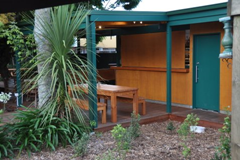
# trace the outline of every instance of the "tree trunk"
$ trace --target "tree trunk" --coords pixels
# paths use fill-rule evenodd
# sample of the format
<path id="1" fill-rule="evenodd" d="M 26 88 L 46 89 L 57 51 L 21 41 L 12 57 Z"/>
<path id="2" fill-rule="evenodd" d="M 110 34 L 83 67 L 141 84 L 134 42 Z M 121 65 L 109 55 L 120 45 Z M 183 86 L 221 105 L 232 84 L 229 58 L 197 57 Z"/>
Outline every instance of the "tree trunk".
<path id="1" fill-rule="evenodd" d="M 42 36 L 43 34 L 44 29 L 42 27 L 42 22 L 40 21 L 49 21 L 50 24 L 50 8 L 46 8 L 44 9 L 35 10 L 35 18 L 34 35 L 37 47 L 37 54 L 39 54 L 38 60 L 41 62 L 38 66 L 38 73 L 45 72 L 47 71 L 43 71 L 44 58 L 45 59 L 50 56 L 51 52 L 51 48 L 48 41 Z M 39 99 L 38 103 L 38 107 L 41 108 L 49 98 L 50 96 L 49 92 L 50 94 L 51 77 L 50 75 L 43 77 L 42 76 L 39 80 L 38 83 L 38 95 Z M 46 67 L 50 69 L 50 66 L 48 66 Z"/>

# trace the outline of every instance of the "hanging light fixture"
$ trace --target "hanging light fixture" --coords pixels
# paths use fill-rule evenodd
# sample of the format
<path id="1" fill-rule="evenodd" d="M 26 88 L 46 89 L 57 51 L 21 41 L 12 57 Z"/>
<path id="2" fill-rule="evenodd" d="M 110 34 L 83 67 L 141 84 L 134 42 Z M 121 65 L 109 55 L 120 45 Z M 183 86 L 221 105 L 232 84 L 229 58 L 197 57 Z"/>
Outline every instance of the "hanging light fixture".
<path id="1" fill-rule="evenodd" d="M 231 18 L 229 17 L 224 17 L 219 19 L 219 22 L 222 22 L 224 25 L 224 32 L 225 30 L 224 36 L 221 42 L 224 48 L 224 50 L 221 54 L 220 52 L 219 58 L 226 59 L 232 58 L 233 54 L 232 53 L 232 49 L 233 39 L 231 31 L 232 27 L 231 22 Z"/>

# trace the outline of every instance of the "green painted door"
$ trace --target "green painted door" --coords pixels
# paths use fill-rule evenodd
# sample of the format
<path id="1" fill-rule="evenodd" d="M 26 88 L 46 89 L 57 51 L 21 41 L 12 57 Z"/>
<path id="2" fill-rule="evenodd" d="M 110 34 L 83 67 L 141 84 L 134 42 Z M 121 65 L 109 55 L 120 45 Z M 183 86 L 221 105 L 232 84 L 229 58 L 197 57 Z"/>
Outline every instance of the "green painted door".
<path id="1" fill-rule="evenodd" d="M 193 62 L 193 108 L 197 108 L 209 110 L 219 111 L 219 95 L 220 95 L 219 91 L 220 85 L 219 86 L 220 80 L 220 61 L 218 57 L 220 52 L 220 34 L 205 34 L 203 35 L 195 35 L 193 41 L 194 39 Z"/>

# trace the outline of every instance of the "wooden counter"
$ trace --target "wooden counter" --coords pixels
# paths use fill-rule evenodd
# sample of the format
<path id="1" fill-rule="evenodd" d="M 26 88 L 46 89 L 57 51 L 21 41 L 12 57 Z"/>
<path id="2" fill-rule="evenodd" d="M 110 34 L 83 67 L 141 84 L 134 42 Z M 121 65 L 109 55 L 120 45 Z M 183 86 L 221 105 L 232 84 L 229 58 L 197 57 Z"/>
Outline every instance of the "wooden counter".
<path id="1" fill-rule="evenodd" d="M 166 68 L 162 68 L 148 67 L 120 67 L 112 66 L 111 69 L 118 70 L 125 70 L 140 71 L 146 71 L 161 72 L 166 72 L 167 70 Z M 179 73 L 188 73 L 189 71 L 189 69 L 185 68 L 172 68 L 172 72 Z"/>

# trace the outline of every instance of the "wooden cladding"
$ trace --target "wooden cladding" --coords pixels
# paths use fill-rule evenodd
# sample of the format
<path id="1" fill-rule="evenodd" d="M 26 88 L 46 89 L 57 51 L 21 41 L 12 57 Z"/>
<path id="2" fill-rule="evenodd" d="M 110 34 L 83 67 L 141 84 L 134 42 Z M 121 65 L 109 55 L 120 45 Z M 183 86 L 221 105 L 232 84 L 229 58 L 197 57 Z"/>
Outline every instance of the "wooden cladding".
<path id="1" fill-rule="evenodd" d="M 144 34 L 135 35 L 131 35 L 121 36 L 121 54 L 122 66 L 126 66 L 149 67 L 156 67 L 165 68 L 166 66 L 166 35 L 165 31 L 160 33 Z M 185 68 L 185 31 L 174 31 L 172 37 L 174 40 L 172 43 L 172 67 L 175 68 Z"/>

